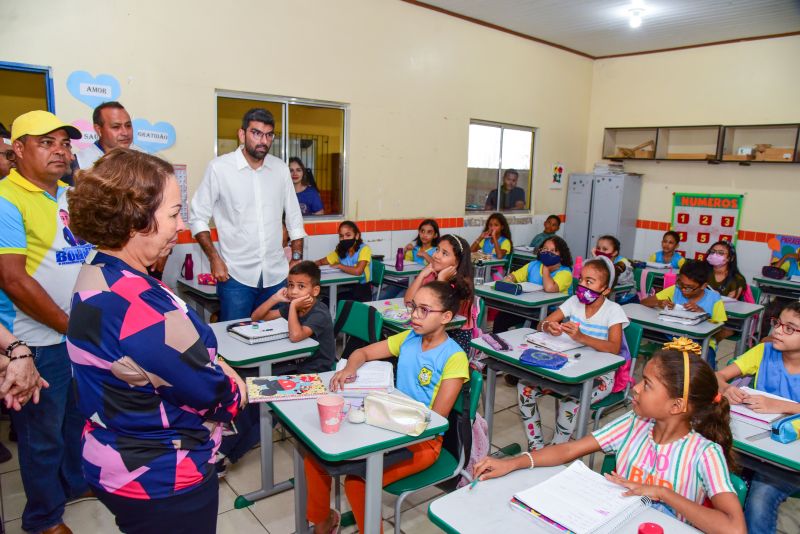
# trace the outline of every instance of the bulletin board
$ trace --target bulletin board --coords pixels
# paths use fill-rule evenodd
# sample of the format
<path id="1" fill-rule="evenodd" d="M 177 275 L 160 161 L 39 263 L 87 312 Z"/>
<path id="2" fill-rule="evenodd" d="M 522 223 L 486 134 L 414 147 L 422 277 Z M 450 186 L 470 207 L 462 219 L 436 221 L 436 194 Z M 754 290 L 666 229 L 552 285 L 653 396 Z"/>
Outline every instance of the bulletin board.
<path id="1" fill-rule="evenodd" d="M 728 195 L 685 193 L 673 193 L 672 229 L 679 233 L 681 240 L 678 250 L 688 259 L 702 260 L 711 244 L 721 240 L 728 241 L 735 244 L 737 239 L 743 195 Z"/>
<path id="2" fill-rule="evenodd" d="M 782 235 L 777 235 L 768 241 L 768 246 L 771 252 L 770 262 L 781 259 L 784 256 L 788 254 L 796 254 L 800 249 L 800 236 Z"/>

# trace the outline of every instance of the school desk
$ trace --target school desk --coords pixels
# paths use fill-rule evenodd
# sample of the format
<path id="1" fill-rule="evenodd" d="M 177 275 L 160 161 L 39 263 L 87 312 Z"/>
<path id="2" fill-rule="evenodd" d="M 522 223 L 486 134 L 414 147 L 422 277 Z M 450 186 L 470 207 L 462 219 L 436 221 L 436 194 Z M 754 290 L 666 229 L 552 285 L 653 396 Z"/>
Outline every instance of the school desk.
<path id="1" fill-rule="evenodd" d="M 481 338 L 472 339 L 470 346 L 486 355 L 485 361 L 487 369 L 486 394 L 484 416 L 488 426 L 489 441 L 491 444 L 497 372 L 501 371 L 517 377 L 521 380 L 579 400 L 580 404 L 577 416 L 576 439 L 581 439 L 585 434 L 591 406 L 591 395 L 594 379 L 623 365 L 625 361 L 621 356 L 597 351 L 587 346 L 580 347 L 566 352 L 569 357 L 569 362 L 559 370 L 553 370 L 524 365 L 519 360 L 524 350 L 530 347 L 525 340 L 525 336 L 536 331 L 529 328 L 521 328 L 497 334 L 512 347 L 510 351 L 499 351 L 494 349 Z"/>
<path id="2" fill-rule="evenodd" d="M 663 336 L 653 337 L 653 333 L 663 334 L 674 337 L 684 337 L 701 340 L 703 359 L 707 355 L 710 342 L 714 335 L 722 328 L 723 324 L 705 321 L 695 325 L 684 325 L 659 319 L 659 309 L 649 307 L 636 303 L 629 303 L 622 307 L 630 321 L 637 323 L 644 329 L 646 335 L 650 332 L 650 339 L 667 341 Z"/>
<path id="3" fill-rule="evenodd" d="M 319 346 L 318 342 L 310 338 L 293 344 L 288 338 L 251 345 L 238 340 L 229 335 L 226 329 L 229 324 L 242 320 L 243 319 L 209 324 L 218 340 L 218 354 L 233 367 L 258 367 L 259 376 L 272 376 L 272 365 L 284 361 L 308 357 L 314 354 Z M 273 434 L 272 415 L 268 403 L 262 403 L 260 407 L 260 422 L 261 488 L 248 494 L 236 498 L 235 508 L 243 508 L 258 500 L 292 488 L 292 482 L 288 480 L 275 484 L 273 477 Z"/>
<path id="4" fill-rule="evenodd" d="M 513 495 L 544 481 L 563 470 L 566 466 L 555 466 L 519 470 L 497 478 L 479 482 L 471 489 L 467 486 L 433 500 L 428 507 L 428 516 L 434 524 L 449 534 L 481 534 L 493 532 L 550 534 L 560 532 L 552 527 L 520 512 L 512 510 L 509 503 Z M 613 532 L 617 534 L 637 534 L 640 523 L 651 522 L 661 525 L 666 534 L 688 534 L 700 532 L 691 526 L 648 506 Z"/>
<path id="5" fill-rule="evenodd" d="M 735 356 L 743 354 L 751 345 L 750 341 L 752 340 L 751 333 L 753 329 L 753 319 L 764 310 L 764 305 L 756 304 L 738 301 L 724 301 L 724 306 L 729 320 L 725 326 L 740 333 L 740 336 L 736 343 Z M 759 342 L 756 335 L 756 343 Z"/>
<path id="6" fill-rule="evenodd" d="M 491 278 L 491 274 L 494 267 L 503 266 L 507 265 L 507 258 L 501 259 L 481 259 L 477 260 L 473 259 L 474 273 L 474 278 L 481 278 L 485 281 L 489 281 Z"/>
<path id="7" fill-rule="evenodd" d="M 793 282 L 788 279 L 778 280 L 761 276 L 754 276 L 753 280 L 762 291 L 761 301 L 765 302 L 771 297 L 780 297 L 792 299 L 800 299 L 800 282 Z"/>
<path id="8" fill-rule="evenodd" d="M 406 311 L 406 306 L 403 298 L 399 297 L 397 298 L 380 300 L 366 303 L 376 309 L 383 317 L 383 321 L 384 329 L 393 334 L 409 329 L 408 322 L 394 318 L 385 316 L 385 312 L 393 310 Z M 448 324 L 446 328 L 449 330 L 463 326 L 466 321 L 465 317 L 457 314 Z"/>
<path id="9" fill-rule="evenodd" d="M 404 261 L 403 270 L 397 270 L 394 262 L 384 261 L 385 268 L 384 275 L 396 279 L 406 279 L 409 286 L 416 277 L 425 267 L 425 265 L 411 261 Z"/>
<path id="10" fill-rule="evenodd" d="M 757 427 L 731 413 L 731 429 L 734 440 L 734 449 L 740 454 L 736 457 L 741 464 L 758 472 L 764 472 L 783 480 L 792 482 L 795 486 L 800 487 L 800 440 L 785 444 L 772 439 L 763 428 Z"/>
<path id="11" fill-rule="evenodd" d="M 385 453 L 434 438 L 448 428 L 448 420 L 432 410 L 429 426 L 418 436 L 414 437 L 361 423 L 350 423 L 345 416 L 338 433 L 326 434 L 321 431 L 319 416 L 315 399 L 270 403 L 277 417 L 298 442 L 294 451 L 294 475 L 295 533 L 307 533 L 308 526 L 306 518 L 306 486 L 303 457 L 303 451 L 327 462 L 366 460 L 365 534 L 380 533 L 383 466 L 383 457 Z M 334 372 L 320 373 L 324 384 L 328 384 Z M 395 394 L 402 394 L 398 389 Z"/>
<path id="12" fill-rule="evenodd" d="M 205 285 L 199 284 L 196 277 L 191 280 L 186 280 L 179 277 L 177 280 L 177 289 L 179 296 L 192 303 L 196 312 L 208 323 L 212 314 L 219 310 L 219 298 L 218 298 L 215 285 Z"/>
<path id="13" fill-rule="evenodd" d="M 548 315 L 548 307 L 558 305 L 569 299 L 568 295 L 561 293 L 551 293 L 539 291 L 514 295 L 495 290 L 492 284 L 486 284 L 475 287 L 475 294 L 483 298 L 487 307 L 510 313 L 523 318 L 527 321 L 541 321 Z"/>

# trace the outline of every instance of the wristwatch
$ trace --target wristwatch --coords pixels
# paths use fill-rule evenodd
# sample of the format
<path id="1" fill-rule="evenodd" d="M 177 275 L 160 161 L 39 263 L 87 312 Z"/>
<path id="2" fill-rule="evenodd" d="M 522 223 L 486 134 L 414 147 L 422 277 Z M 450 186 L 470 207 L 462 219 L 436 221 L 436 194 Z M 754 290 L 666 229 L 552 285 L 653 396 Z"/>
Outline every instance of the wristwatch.
<path id="1" fill-rule="evenodd" d="M 302 253 L 297 251 L 293 251 L 292 256 L 292 260 L 294 261 L 301 260 L 304 258 L 303 257 Z"/>

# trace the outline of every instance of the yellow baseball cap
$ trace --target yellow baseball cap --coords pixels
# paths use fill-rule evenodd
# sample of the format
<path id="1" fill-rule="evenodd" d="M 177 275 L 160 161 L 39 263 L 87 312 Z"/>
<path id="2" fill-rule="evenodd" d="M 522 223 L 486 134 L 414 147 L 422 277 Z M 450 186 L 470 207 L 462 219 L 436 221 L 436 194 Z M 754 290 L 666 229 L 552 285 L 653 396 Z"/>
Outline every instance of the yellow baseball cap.
<path id="1" fill-rule="evenodd" d="M 81 139 L 82 134 L 76 127 L 66 124 L 53 114 L 49 112 L 41 110 L 35 110 L 18 116 L 13 122 L 11 132 L 11 142 L 24 135 L 44 135 L 57 130 L 64 129 L 71 139 Z"/>

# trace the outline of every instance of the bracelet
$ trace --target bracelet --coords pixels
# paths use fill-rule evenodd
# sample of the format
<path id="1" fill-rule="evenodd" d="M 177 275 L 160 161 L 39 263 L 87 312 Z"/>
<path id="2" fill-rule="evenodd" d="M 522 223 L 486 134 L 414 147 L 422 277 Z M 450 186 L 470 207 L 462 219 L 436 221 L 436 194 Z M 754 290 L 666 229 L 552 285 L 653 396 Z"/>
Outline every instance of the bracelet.
<path id="1" fill-rule="evenodd" d="M 9 358 L 10 362 L 12 362 L 16 360 L 27 358 L 33 358 L 33 354 L 30 352 L 24 354 L 16 356 L 6 356 Z"/>
<path id="2" fill-rule="evenodd" d="M 544 320 L 540 322 L 538 326 L 539 331 L 542 332 L 544 331 L 544 325 L 552 321 L 549 321 Z"/>
<path id="3" fill-rule="evenodd" d="M 12 351 L 19 346 L 23 346 L 28 347 L 27 343 L 21 340 L 17 340 L 8 345 L 8 346 L 5 350 L 5 355 L 10 356 Z"/>
<path id="4" fill-rule="evenodd" d="M 535 467 L 535 463 L 532 457 L 531 453 L 526 451 L 524 454 L 527 455 L 530 461 L 530 468 L 528 469 L 532 469 Z"/>

